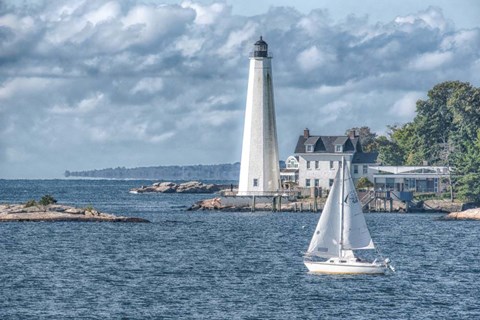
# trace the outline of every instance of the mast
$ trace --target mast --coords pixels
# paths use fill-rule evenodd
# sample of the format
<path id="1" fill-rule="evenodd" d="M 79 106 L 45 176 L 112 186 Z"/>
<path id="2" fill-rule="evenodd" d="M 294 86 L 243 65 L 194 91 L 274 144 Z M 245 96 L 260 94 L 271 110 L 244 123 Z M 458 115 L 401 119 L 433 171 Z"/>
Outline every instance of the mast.
<path id="1" fill-rule="evenodd" d="M 344 192 L 345 186 L 344 188 L 345 182 L 345 159 L 346 158 L 342 157 L 341 186 L 341 198 L 340 196 L 341 202 L 340 225 L 340 232 L 339 253 L 339 259 L 343 256 L 342 252 L 343 238 L 343 229 L 344 209 Z"/>

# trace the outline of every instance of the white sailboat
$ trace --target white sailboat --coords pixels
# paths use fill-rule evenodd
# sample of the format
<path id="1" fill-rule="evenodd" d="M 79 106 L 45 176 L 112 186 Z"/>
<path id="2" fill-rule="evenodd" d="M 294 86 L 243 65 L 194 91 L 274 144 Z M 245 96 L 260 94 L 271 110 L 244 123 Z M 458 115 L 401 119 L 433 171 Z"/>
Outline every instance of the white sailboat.
<path id="1" fill-rule="evenodd" d="M 367 227 L 361 204 L 358 198 L 352 178 L 343 157 L 341 167 L 338 171 L 333 185 L 328 196 L 326 203 L 304 258 L 304 263 L 310 272 L 342 274 L 384 274 L 388 268 L 394 271 L 388 258 L 382 261 L 365 261 L 355 256 L 354 250 L 371 250 L 376 249 L 374 245 Z"/>

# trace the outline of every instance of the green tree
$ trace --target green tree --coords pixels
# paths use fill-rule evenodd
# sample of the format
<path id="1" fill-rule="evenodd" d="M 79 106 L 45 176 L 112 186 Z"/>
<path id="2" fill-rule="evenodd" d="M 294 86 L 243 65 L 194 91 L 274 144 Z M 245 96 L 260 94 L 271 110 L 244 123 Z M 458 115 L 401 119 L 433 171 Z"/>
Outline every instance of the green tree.
<path id="1" fill-rule="evenodd" d="M 388 126 L 390 139 L 392 141 L 397 145 L 400 150 L 402 150 L 401 155 L 403 157 L 402 161 L 404 165 L 419 165 L 423 164 L 423 159 L 422 154 L 419 150 L 419 143 L 416 131 L 415 125 L 412 123 L 407 123 L 401 126 L 397 125 L 392 126 Z"/>
<path id="2" fill-rule="evenodd" d="M 472 143 L 466 143 L 465 147 L 466 151 L 457 160 L 455 172 L 454 171 L 455 182 L 458 186 L 457 191 L 458 196 L 464 200 L 473 202 L 480 203 L 480 130 L 477 130 L 477 135 L 475 141 Z"/>
<path id="3" fill-rule="evenodd" d="M 392 132 L 388 132 L 389 138 L 385 136 L 381 136 L 376 139 L 377 144 L 379 153 L 378 160 L 382 165 L 387 165 L 394 166 L 403 165 L 403 160 L 405 156 L 404 152 L 397 142 L 392 139 Z"/>
<path id="4" fill-rule="evenodd" d="M 465 150 L 462 142 L 468 140 L 473 141 L 480 126 L 480 93 L 478 88 L 474 88 L 468 83 L 457 81 L 449 81 L 438 84 L 429 91 L 427 100 L 418 100 L 416 107 L 417 114 L 413 122 L 414 129 L 416 135 L 418 151 L 422 158 L 429 161 L 430 164 L 445 165 L 445 159 L 441 157 L 448 143 L 457 153 Z"/>

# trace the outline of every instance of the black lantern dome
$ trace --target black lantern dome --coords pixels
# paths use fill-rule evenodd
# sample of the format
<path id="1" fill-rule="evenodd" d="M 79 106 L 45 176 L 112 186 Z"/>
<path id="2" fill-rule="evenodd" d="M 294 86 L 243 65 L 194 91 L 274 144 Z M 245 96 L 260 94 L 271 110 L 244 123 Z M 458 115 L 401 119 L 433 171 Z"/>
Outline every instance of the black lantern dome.
<path id="1" fill-rule="evenodd" d="M 268 45 L 262 38 L 262 36 L 260 36 L 260 40 L 256 41 L 254 45 L 254 51 L 253 56 L 256 57 L 268 57 Z"/>

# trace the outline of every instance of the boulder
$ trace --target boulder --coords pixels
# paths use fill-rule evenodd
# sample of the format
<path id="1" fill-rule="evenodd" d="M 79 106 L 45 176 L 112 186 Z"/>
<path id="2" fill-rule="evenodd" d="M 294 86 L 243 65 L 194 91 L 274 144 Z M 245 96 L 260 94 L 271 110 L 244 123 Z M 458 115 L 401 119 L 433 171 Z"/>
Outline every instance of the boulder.
<path id="1" fill-rule="evenodd" d="M 464 211 L 458 212 L 453 212 L 441 218 L 443 220 L 480 220 L 480 208 L 472 208 L 474 209 L 469 209 Z"/>

